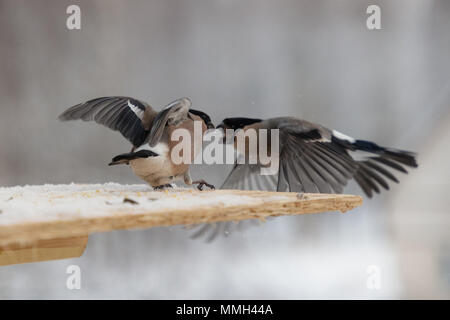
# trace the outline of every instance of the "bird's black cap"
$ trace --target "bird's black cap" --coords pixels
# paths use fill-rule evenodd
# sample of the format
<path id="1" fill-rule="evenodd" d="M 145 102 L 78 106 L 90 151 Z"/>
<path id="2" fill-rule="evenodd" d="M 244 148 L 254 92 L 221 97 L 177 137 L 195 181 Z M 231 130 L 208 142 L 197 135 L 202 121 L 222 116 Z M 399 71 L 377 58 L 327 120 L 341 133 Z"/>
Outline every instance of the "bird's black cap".
<path id="1" fill-rule="evenodd" d="M 224 119 L 220 125 L 216 128 L 223 128 L 228 129 L 226 128 L 237 130 L 235 129 L 240 129 L 248 125 L 263 121 L 262 120 L 262 119 L 249 118 L 239 117 L 235 117 L 233 118 L 228 118 Z"/>
<path id="2" fill-rule="evenodd" d="M 211 120 L 210 116 L 205 113 L 204 112 L 192 109 L 190 109 L 189 112 L 200 117 L 205 123 L 208 129 L 214 129 L 215 127 Z"/>

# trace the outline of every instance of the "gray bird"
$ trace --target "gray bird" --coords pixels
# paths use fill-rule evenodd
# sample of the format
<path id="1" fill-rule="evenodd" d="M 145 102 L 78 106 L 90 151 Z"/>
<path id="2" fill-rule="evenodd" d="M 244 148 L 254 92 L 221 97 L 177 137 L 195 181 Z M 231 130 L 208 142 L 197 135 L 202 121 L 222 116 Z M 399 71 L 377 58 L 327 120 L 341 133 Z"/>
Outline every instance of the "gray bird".
<path id="1" fill-rule="evenodd" d="M 160 112 L 155 111 L 148 103 L 128 97 L 113 96 L 98 98 L 73 106 L 58 117 L 62 121 L 77 120 L 94 121 L 120 133 L 133 145 L 131 152 L 122 154 L 114 157 L 110 165 L 129 164 L 136 175 L 152 186 L 158 189 L 169 187 L 172 182 L 182 179 L 188 185 L 197 184 L 200 190 L 205 186 L 215 188 L 204 180 L 192 181 L 189 170 L 190 166 L 188 163 L 175 164 L 171 158 L 171 152 L 177 141 L 172 141 L 171 136 L 175 129 L 182 128 L 186 129 L 193 134 L 194 128 L 194 121 L 202 121 L 202 134 L 209 128 L 214 128 L 210 118 L 206 113 L 191 108 L 191 101 L 187 98 L 181 98 L 169 104 Z M 192 143 L 191 157 L 195 159 L 194 148 L 194 143 Z"/>
<path id="2" fill-rule="evenodd" d="M 261 175 L 261 163 L 251 164 L 240 164 L 236 163 L 220 189 L 237 189 L 317 193 L 341 193 L 349 180 L 353 178 L 369 198 L 383 189 L 389 190 L 388 181 L 399 182 L 390 170 L 407 173 L 406 167 L 417 167 L 416 154 L 412 152 L 394 149 L 380 146 L 373 142 L 352 138 L 335 130 L 331 130 L 320 125 L 292 117 L 279 117 L 265 120 L 246 118 L 227 118 L 217 127 L 223 130 L 230 129 L 246 131 L 253 128 L 258 134 L 260 129 L 267 129 L 268 141 L 272 129 L 279 129 L 279 169 L 274 175 Z M 218 234 L 225 233 L 235 224 L 231 223 L 218 223 L 214 225 L 203 225 L 193 236 L 198 237 L 210 232 L 210 241 Z M 249 158 L 248 147 L 239 157 Z"/>

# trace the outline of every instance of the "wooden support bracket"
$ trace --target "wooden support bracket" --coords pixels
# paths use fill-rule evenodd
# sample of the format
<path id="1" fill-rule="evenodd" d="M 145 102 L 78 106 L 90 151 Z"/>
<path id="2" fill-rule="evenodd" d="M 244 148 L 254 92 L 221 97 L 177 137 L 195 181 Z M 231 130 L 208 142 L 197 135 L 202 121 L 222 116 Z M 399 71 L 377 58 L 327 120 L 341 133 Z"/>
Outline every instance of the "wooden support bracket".
<path id="1" fill-rule="evenodd" d="M 26 263 L 42 261 L 55 260 L 80 257 L 83 253 L 87 245 L 88 239 L 88 235 L 84 236 L 80 236 L 64 238 L 59 238 L 44 240 L 38 240 L 32 244 L 24 245 L 18 245 L 18 244 L 6 246 L 0 249 L 0 266 Z"/>

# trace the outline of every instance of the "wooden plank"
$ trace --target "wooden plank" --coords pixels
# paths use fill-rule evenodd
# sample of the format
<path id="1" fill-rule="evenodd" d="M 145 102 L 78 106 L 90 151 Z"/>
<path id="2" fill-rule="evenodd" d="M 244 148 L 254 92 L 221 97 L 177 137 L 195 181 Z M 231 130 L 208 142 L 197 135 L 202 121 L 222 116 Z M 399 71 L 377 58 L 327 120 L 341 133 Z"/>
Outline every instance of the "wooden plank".
<path id="1" fill-rule="evenodd" d="M 139 185 L 125 186 L 115 184 L 99 185 L 36 186 L 7 188 L 0 188 L 0 265 L 79 257 L 86 248 L 88 234 L 123 229 L 138 229 L 162 226 L 185 225 L 224 221 L 237 221 L 247 219 L 264 219 L 272 216 L 304 214 L 336 211 L 345 212 L 362 204 L 362 197 L 352 195 L 320 194 L 301 194 L 296 193 L 229 190 L 200 191 L 189 189 L 179 189 L 160 191 L 154 191 L 146 186 Z"/>
<path id="2" fill-rule="evenodd" d="M 27 221 L 11 224 L 0 224 L 0 247 L 4 247 L 12 244 L 29 245 L 39 240 L 54 239 L 69 237 L 83 236 L 87 234 L 122 229 L 136 229 L 160 226 L 187 225 L 209 222 L 226 221 L 237 221 L 247 219 L 263 219 L 270 216 L 291 215 L 337 211 L 345 212 L 363 204 L 360 196 L 328 194 L 303 194 L 300 199 L 297 193 L 284 193 L 253 191 L 223 190 L 201 192 L 189 190 L 169 192 L 164 194 L 172 197 L 195 196 L 199 194 L 203 197 L 207 194 L 213 196 L 219 194 L 245 196 L 258 201 L 247 204 L 227 205 L 220 203 L 206 207 L 191 206 L 187 208 L 178 207 L 173 209 L 139 210 L 139 208 L 129 208 L 134 210 L 132 214 L 126 211 L 115 211 L 113 206 L 108 215 L 90 217 L 85 215 L 81 217 L 60 218 L 46 221 Z"/>

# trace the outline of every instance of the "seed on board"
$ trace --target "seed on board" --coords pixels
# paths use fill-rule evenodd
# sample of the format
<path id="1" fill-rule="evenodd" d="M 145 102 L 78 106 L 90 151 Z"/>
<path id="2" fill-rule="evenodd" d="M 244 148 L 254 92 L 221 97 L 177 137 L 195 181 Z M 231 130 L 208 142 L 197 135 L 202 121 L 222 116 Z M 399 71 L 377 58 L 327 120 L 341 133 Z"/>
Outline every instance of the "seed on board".
<path id="1" fill-rule="evenodd" d="M 138 205 L 139 203 L 136 201 L 132 199 L 128 198 L 124 198 L 123 203 L 129 203 L 134 205 Z"/>
<path id="2" fill-rule="evenodd" d="M 309 198 L 303 193 L 298 193 L 297 196 L 298 199 L 302 200 L 306 200 Z"/>

